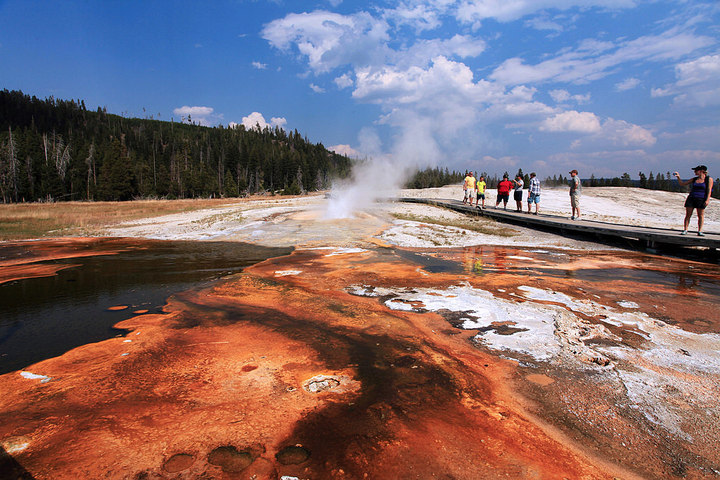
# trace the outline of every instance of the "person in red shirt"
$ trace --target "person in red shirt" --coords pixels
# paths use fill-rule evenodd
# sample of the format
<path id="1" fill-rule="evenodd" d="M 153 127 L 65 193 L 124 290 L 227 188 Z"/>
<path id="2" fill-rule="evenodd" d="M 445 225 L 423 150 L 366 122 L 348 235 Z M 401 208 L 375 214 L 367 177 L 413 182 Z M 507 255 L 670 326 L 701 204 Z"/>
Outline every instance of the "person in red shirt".
<path id="1" fill-rule="evenodd" d="M 498 191 L 497 196 L 496 207 L 499 205 L 501 200 L 504 202 L 504 207 L 506 210 L 509 197 L 509 193 L 513 186 L 513 182 L 508 180 L 508 175 L 504 175 L 503 180 L 498 183 L 497 189 Z"/>

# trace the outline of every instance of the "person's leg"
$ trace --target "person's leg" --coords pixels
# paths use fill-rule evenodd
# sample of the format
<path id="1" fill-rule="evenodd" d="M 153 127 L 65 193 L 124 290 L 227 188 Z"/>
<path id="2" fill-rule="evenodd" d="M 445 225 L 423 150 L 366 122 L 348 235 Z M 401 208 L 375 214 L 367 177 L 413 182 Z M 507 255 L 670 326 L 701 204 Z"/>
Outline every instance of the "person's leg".
<path id="1" fill-rule="evenodd" d="M 538 214 L 539 208 L 539 196 L 536 196 L 535 199 L 534 204 L 535 202 L 535 214 Z"/>
<path id="2" fill-rule="evenodd" d="M 533 198 L 530 194 L 528 197 L 528 201 L 527 205 L 528 209 L 528 213 L 531 213 L 532 201 Z"/>
<path id="3" fill-rule="evenodd" d="M 687 232 L 689 225 L 689 224 L 694 208 L 690 206 L 691 207 L 686 207 L 686 215 L 684 220 L 684 224 L 683 231 Z"/>
<path id="4" fill-rule="evenodd" d="M 575 219 L 581 218 L 580 217 L 581 215 L 579 203 L 579 195 L 574 195 L 575 215 Z"/>
<path id="5" fill-rule="evenodd" d="M 702 231 L 704 220 L 704 209 L 702 208 L 697 208 L 696 211 L 697 211 L 698 221 L 698 233 L 699 235 Z"/>

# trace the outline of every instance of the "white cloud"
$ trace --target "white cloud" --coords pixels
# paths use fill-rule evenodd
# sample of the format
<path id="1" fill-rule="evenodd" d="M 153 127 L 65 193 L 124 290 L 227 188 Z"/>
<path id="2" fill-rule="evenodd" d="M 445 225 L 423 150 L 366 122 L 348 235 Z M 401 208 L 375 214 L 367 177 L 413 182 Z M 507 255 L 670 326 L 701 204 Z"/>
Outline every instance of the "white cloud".
<path id="1" fill-rule="evenodd" d="M 703 107 L 720 105 L 720 55 L 707 55 L 697 59 L 676 65 L 675 70 L 677 81 L 673 84 L 667 85 L 663 88 L 654 88 L 651 92 L 652 97 L 674 96 L 673 102 L 677 105 L 688 107 Z"/>
<path id="2" fill-rule="evenodd" d="M 475 23 L 490 18 L 503 22 L 508 22 L 545 9 L 567 10 L 576 7 L 596 7 L 617 9 L 635 7 L 636 1 L 632 0 L 462 0 L 457 10 L 457 18 L 464 23 Z"/>
<path id="3" fill-rule="evenodd" d="M 559 89 L 555 90 L 551 90 L 549 93 L 551 97 L 555 102 L 560 103 L 567 101 L 570 97 L 570 93 L 566 90 Z"/>
<path id="4" fill-rule="evenodd" d="M 619 65 L 628 62 L 653 61 L 662 61 L 680 58 L 715 42 L 712 38 L 684 33 L 672 29 L 662 34 L 640 37 L 633 40 L 619 42 L 614 45 L 607 42 L 584 41 L 577 50 L 564 50 L 555 56 L 534 65 L 527 65 L 523 59 L 516 57 L 507 59 L 491 73 L 490 78 L 501 83 L 510 85 L 556 81 L 554 82 L 586 83 L 605 77 Z"/>
<path id="5" fill-rule="evenodd" d="M 346 73 L 336 78 L 335 77 L 334 81 L 338 87 L 338 88 L 343 89 L 351 87 L 354 85 L 354 82 L 350 75 Z"/>
<path id="6" fill-rule="evenodd" d="M 287 124 L 287 120 L 283 117 L 271 117 L 271 121 L 270 123 L 272 127 L 277 127 L 284 128 Z"/>
<path id="7" fill-rule="evenodd" d="M 541 131 L 558 132 L 569 132 L 592 133 L 598 133 L 601 129 L 601 125 L 597 116 L 590 112 L 567 111 L 557 114 L 552 117 L 548 118 L 542 122 L 539 128 Z"/>
<path id="8" fill-rule="evenodd" d="M 615 89 L 618 91 L 625 91 L 633 89 L 640 85 L 640 80 L 636 78 L 632 77 L 626 79 L 619 83 L 615 84 Z"/>
<path id="9" fill-rule="evenodd" d="M 563 103 L 571 100 L 578 104 L 584 104 L 590 102 L 590 94 L 581 94 L 571 95 L 567 90 L 561 89 L 550 90 L 549 94 L 553 100 L 557 103 Z"/>
<path id="10" fill-rule="evenodd" d="M 324 93 L 325 91 L 325 89 L 319 86 L 314 84 L 315 83 L 310 83 L 309 87 L 316 93 Z"/>
<path id="11" fill-rule="evenodd" d="M 399 26 L 404 25 L 408 25 L 415 29 L 418 33 L 426 30 L 432 30 L 438 28 L 441 24 L 439 17 L 440 12 L 435 5 L 429 5 L 416 2 L 410 2 L 411 4 L 401 2 L 397 7 L 384 10 L 384 17 L 388 20 Z"/>
<path id="12" fill-rule="evenodd" d="M 674 132 L 662 132 L 659 136 L 664 142 L 665 145 L 672 144 L 682 146 L 691 145 L 695 148 L 712 148 L 717 149 L 718 141 L 720 138 L 720 123 L 719 124 L 684 129 Z"/>
<path id="13" fill-rule="evenodd" d="M 263 37 L 273 46 L 284 51 L 290 51 L 294 46 L 302 57 L 306 57 L 310 68 L 316 74 L 325 73 L 342 66 L 349 65 L 356 69 L 392 64 L 399 67 L 416 66 L 425 67 L 436 57 L 461 58 L 477 57 L 488 47 L 484 39 L 475 36 L 458 34 L 446 39 L 430 38 L 417 40 L 408 46 L 404 44 L 395 49 L 389 46 L 394 32 L 388 19 L 398 20 L 406 10 L 384 10 L 385 17 L 377 18 L 366 12 L 361 12 L 351 15 L 342 15 L 324 11 L 289 15 L 266 25 L 262 32 Z"/>
<path id="14" fill-rule="evenodd" d="M 639 146 L 650 147 L 656 143 L 656 139 L 650 131 L 640 126 L 629 123 L 623 120 L 615 120 L 610 118 L 603 123 L 603 125 L 601 137 L 610 141 L 617 146 Z"/>
<path id="15" fill-rule="evenodd" d="M 223 119 L 223 114 L 215 114 L 213 107 L 199 106 L 182 106 L 173 110 L 173 113 L 180 116 L 182 122 L 190 122 L 205 126 L 210 126 Z"/>
<path id="16" fill-rule="evenodd" d="M 561 32 L 564 30 L 563 26 L 556 22 L 549 20 L 545 18 L 536 17 L 534 18 L 528 19 L 525 23 L 526 26 L 539 30 L 549 30 L 555 32 Z"/>
<path id="17" fill-rule="evenodd" d="M 243 117 L 241 123 L 246 130 L 258 129 L 262 130 L 267 127 L 273 128 L 278 127 L 282 128 L 288 123 L 284 117 L 272 117 L 270 123 L 267 123 L 263 115 L 258 112 L 252 112 L 249 116 Z M 238 127 L 238 124 L 234 122 L 230 122 L 228 127 L 233 128 Z"/>
<path id="18" fill-rule="evenodd" d="M 441 56 L 434 58 L 432 65 L 426 69 L 414 66 L 404 69 L 388 66 L 377 69 L 361 69 L 356 72 L 356 88 L 353 93 L 354 98 L 370 102 L 395 105 L 402 104 L 417 104 L 432 110 L 445 110 L 449 104 L 455 106 L 458 100 L 463 103 L 480 104 L 494 96 L 501 96 L 502 90 L 485 81 L 473 82 L 473 73 L 465 64 L 453 61 Z"/>
<path id="19" fill-rule="evenodd" d="M 251 65 L 255 68 L 261 70 L 263 70 L 267 68 L 267 64 L 255 61 L 253 61 Z"/>
<path id="20" fill-rule="evenodd" d="M 602 122 L 598 116 L 590 112 L 566 111 L 545 119 L 539 126 L 539 131 L 554 132 L 572 132 L 590 135 L 583 140 L 577 139 L 573 142 L 573 148 L 578 148 L 582 145 L 592 143 L 605 145 L 610 144 L 623 147 L 632 146 L 639 146 L 648 147 L 654 145 L 657 141 L 652 132 L 640 126 L 625 121 L 609 118 Z"/>
<path id="21" fill-rule="evenodd" d="M 398 65 L 406 65 L 425 66 L 431 62 L 433 58 L 440 56 L 462 58 L 471 58 L 479 56 L 487 47 L 486 42 L 479 38 L 457 34 L 451 38 L 446 40 L 434 39 L 418 41 L 411 47 L 403 51 L 396 51 L 391 63 Z"/>
<path id="22" fill-rule="evenodd" d="M 294 44 L 302 56 L 307 57 L 310 68 L 317 73 L 323 73 L 342 65 L 367 65 L 379 62 L 388 54 L 389 50 L 385 45 L 390 39 L 388 32 L 389 26 L 384 20 L 375 18 L 365 12 L 347 16 L 325 11 L 315 11 L 310 13 L 290 14 L 283 18 L 271 22 L 264 27 L 261 34 L 274 47 L 287 52 Z"/>
<path id="23" fill-rule="evenodd" d="M 353 158 L 359 158 L 362 156 L 360 152 L 356 150 L 349 145 L 345 144 L 338 144 L 340 145 L 329 146 L 327 150 L 333 151 L 341 155 L 344 155 Z"/>

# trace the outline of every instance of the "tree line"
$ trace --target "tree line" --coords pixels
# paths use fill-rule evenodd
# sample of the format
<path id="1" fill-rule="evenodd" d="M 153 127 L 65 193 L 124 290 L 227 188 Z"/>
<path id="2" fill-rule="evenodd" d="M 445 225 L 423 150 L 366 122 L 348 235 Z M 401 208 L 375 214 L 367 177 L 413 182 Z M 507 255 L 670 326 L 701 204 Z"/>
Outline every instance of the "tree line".
<path id="1" fill-rule="evenodd" d="M 418 189 L 440 187 L 461 182 L 465 177 L 464 173 L 454 171 L 450 171 L 447 167 L 443 169 L 439 167 L 433 167 L 419 170 L 405 183 L 405 188 Z"/>
<path id="2" fill-rule="evenodd" d="M 32 201 L 85 200 L 123 201 L 138 198 L 160 198 L 233 197 L 262 192 L 296 194 L 328 188 L 335 177 L 343 178 L 349 175 L 353 163 L 348 157 L 329 151 L 320 143 L 314 144 L 297 132 L 287 132 L 280 128 L 211 127 L 150 119 L 129 118 L 107 113 L 107 109 L 88 110 L 82 100 L 37 99 L 22 92 L 0 90 L 0 195 L 4 203 Z"/>
<path id="3" fill-rule="evenodd" d="M 644 172 L 638 172 L 638 179 L 632 179 L 629 173 L 625 172 L 620 177 L 604 178 L 605 177 L 598 178 L 593 174 L 587 179 L 582 179 L 582 186 L 587 187 L 632 187 L 655 190 L 678 192 L 685 192 L 689 189 L 680 185 L 670 171 L 664 173 L 658 172 L 654 173 L 651 171 L 647 176 Z M 568 185 L 569 178 L 561 175 L 555 176 L 545 178 L 545 185 L 551 186 Z M 716 198 L 720 198 L 720 184 L 715 177 L 714 182 L 712 196 Z M 691 177 L 689 174 L 686 179 Z"/>

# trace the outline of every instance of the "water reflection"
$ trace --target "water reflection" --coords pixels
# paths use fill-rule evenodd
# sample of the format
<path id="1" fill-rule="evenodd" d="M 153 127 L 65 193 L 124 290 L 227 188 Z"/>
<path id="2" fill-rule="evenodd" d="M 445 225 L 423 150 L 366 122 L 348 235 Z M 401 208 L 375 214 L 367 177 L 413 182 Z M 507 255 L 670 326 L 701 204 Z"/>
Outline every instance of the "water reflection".
<path id="1" fill-rule="evenodd" d="M 97 240 L 89 248 L 96 252 L 97 256 L 48 260 L 44 263 L 73 265 L 52 276 L 15 281 L 0 285 L 0 303 L 2 310 L 0 321 L 0 374 L 19 369 L 43 359 L 59 355 L 77 346 L 126 333 L 111 326 L 135 315 L 137 311 L 160 312 L 167 298 L 174 293 L 241 271 L 245 267 L 270 257 L 291 253 L 291 248 L 271 248 L 241 243 L 138 241 Z M 0 247 L 0 261 L 18 257 L 18 244 Z M 83 245 L 76 250 L 83 255 L 89 254 L 87 247 Z M 108 308 L 120 305 L 127 309 L 113 311 Z M 105 255 L 105 248 L 120 253 Z M 69 241 L 58 246 L 66 248 L 73 244 Z M 36 245 L 24 244 L 24 248 L 32 250 Z M 51 248 L 44 255 L 53 253 Z"/>

